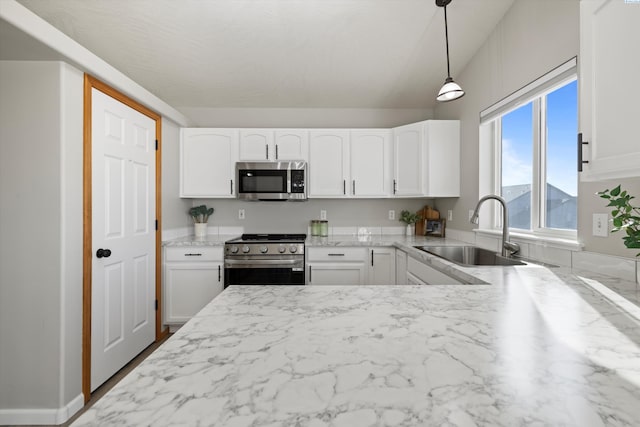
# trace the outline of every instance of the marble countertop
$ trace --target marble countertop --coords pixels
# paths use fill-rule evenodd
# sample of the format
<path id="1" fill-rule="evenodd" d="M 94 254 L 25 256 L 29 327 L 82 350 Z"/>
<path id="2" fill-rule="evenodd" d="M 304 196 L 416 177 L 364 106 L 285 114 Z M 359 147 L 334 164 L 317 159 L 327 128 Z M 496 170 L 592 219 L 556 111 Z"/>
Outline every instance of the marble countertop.
<path id="1" fill-rule="evenodd" d="M 640 309 L 597 281 L 570 271 L 532 265 L 521 267 L 467 269 L 491 285 L 391 286 L 231 286 L 224 291 L 76 421 L 74 425 L 108 425 L 333 426 L 505 426 L 528 425 L 553 426 L 637 426 L 640 419 Z"/>

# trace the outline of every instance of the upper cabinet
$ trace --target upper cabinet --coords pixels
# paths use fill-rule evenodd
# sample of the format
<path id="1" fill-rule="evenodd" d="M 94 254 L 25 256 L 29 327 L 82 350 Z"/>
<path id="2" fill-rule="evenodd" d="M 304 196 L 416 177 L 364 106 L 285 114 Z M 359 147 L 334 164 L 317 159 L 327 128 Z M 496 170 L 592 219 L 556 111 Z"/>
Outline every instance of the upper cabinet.
<path id="1" fill-rule="evenodd" d="M 350 177 L 350 187 L 348 192 L 352 197 L 373 198 L 389 197 L 391 193 L 391 160 L 392 156 L 390 131 L 386 129 L 375 129 L 373 130 L 352 130 L 350 134 L 349 149 Z"/>
<path id="2" fill-rule="evenodd" d="M 235 178 L 235 164 L 238 158 L 238 129 L 200 128 L 185 128 L 181 130 L 180 151 L 180 197 L 205 198 L 235 198 L 234 182 Z"/>
<path id="3" fill-rule="evenodd" d="M 307 161 L 307 185 L 309 198 L 375 198 L 398 197 L 458 197 L 460 190 L 460 141 L 458 121 L 430 120 L 391 129 L 247 129 L 185 128 L 181 130 L 181 173 L 180 196 L 198 198 L 235 198 L 235 162 L 240 161 L 253 162 L 257 161 L 298 160 Z"/>
<path id="4" fill-rule="evenodd" d="M 640 56 L 637 52 L 640 38 L 640 5 L 629 2 L 606 0 L 580 1 L 580 59 L 579 74 L 580 96 L 580 130 L 588 144 L 583 147 L 584 160 L 589 161 L 583 165 L 582 180 L 590 181 L 640 176 L 640 108 L 637 103 L 640 98 Z"/>
<path id="5" fill-rule="evenodd" d="M 398 127 L 393 129 L 393 154 L 394 163 L 393 194 L 398 197 L 458 197 L 460 193 L 460 123 L 456 120 L 428 120 L 422 122 Z"/>
<path id="6" fill-rule="evenodd" d="M 308 131 L 297 129 L 288 130 L 284 129 L 241 129 L 239 132 L 239 161 L 266 161 L 289 160 L 308 160 Z"/>
<path id="7" fill-rule="evenodd" d="M 309 152 L 308 179 L 309 197 L 341 198 L 347 196 L 347 181 L 349 181 L 349 150 L 349 130 L 322 129 L 309 131 Z"/>

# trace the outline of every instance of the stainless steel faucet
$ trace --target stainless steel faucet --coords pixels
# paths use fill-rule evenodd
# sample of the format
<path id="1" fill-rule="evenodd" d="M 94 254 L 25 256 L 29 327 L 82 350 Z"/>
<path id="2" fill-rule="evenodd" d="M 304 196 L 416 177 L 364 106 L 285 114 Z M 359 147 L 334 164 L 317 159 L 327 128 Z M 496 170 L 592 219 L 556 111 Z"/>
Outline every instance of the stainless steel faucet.
<path id="1" fill-rule="evenodd" d="M 502 206 L 502 228 L 503 226 L 502 235 L 502 248 L 501 255 L 505 257 L 509 257 L 518 252 L 520 248 L 518 244 L 509 241 L 508 212 L 507 204 L 502 197 L 495 195 L 488 195 L 481 198 L 477 204 L 473 214 L 470 220 L 471 223 L 478 224 L 478 215 L 480 207 L 486 200 L 491 199 L 497 200 Z"/>

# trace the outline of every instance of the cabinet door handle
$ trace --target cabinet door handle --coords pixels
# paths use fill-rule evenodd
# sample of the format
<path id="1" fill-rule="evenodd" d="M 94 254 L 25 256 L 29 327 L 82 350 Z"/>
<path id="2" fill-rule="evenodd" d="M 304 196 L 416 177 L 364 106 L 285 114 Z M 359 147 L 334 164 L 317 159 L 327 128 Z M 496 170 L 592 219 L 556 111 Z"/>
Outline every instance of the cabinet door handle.
<path id="1" fill-rule="evenodd" d="M 269 158 L 269 149 L 268 145 L 265 145 L 266 149 L 266 160 L 270 159 Z"/>
<path id="2" fill-rule="evenodd" d="M 395 178 L 393 181 L 393 194 L 396 194 L 397 184 Z"/>
<path id="3" fill-rule="evenodd" d="M 343 195 L 346 195 L 346 180 L 343 180 Z"/>
<path id="4" fill-rule="evenodd" d="M 221 267 L 219 264 L 218 269 L 218 282 L 222 281 L 221 280 Z"/>
<path id="5" fill-rule="evenodd" d="M 230 180 L 230 194 L 233 195 L 233 180 Z"/>
<path id="6" fill-rule="evenodd" d="M 374 250 L 371 250 L 371 266 L 374 266 Z"/>
<path id="7" fill-rule="evenodd" d="M 345 254 L 343 253 L 329 253 L 328 256 L 345 256 Z"/>
<path id="8" fill-rule="evenodd" d="M 587 160 L 583 160 L 583 145 L 587 145 L 588 143 L 587 141 L 583 141 L 582 136 L 583 138 L 582 133 L 578 133 L 577 138 L 577 152 L 578 172 L 582 172 L 583 170 L 583 164 L 587 164 L 590 162 Z"/>
<path id="9" fill-rule="evenodd" d="M 279 159 L 278 150 L 278 146 L 276 143 L 275 148 L 275 159 L 277 160 Z"/>
<path id="10" fill-rule="evenodd" d="M 354 179 L 352 182 L 352 190 L 354 196 L 356 193 L 356 182 Z"/>
<path id="11" fill-rule="evenodd" d="M 184 255 L 188 257 L 193 256 L 202 256 L 202 253 L 187 253 Z"/>
<path id="12" fill-rule="evenodd" d="M 312 280 L 311 281 L 312 275 L 312 267 L 313 266 L 309 265 L 309 276 L 308 283 L 311 284 Z"/>

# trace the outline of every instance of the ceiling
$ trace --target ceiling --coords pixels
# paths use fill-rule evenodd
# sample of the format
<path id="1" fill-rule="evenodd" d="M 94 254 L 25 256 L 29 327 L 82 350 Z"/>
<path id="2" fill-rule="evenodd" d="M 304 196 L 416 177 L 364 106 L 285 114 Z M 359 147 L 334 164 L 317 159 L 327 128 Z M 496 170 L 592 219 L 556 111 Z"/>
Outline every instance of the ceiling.
<path id="1" fill-rule="evenodd" d="M 252 107 L 385 108 L 433 108 L 436 94 L 446 75 L 446 62 L 443 9 L 436 6 L 432 0 L 74 0 L 18 0 L 20 3 L 175 108 L 188 107 L 234 108 Z M 455 79 L 515 0 L 454 0 L 447 8 L 452 74 Z M 6 28 L 0 28 L 2 36 L 11 35 L 11 50 L 5 41 L 2 55 L 6 60 L 9 55 L 55 55 L 34 45 L 34 40 L 23 39 Z"/>

